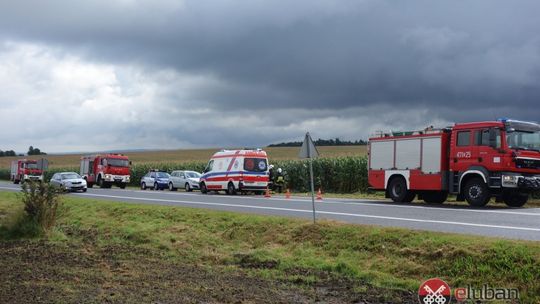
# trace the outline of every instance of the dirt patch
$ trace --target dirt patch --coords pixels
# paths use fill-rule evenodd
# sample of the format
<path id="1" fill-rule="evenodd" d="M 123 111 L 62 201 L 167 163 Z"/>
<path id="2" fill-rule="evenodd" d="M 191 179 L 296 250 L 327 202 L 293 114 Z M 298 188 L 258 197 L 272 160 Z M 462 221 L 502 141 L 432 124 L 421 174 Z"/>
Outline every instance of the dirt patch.
<path id="1" fill-rule="evenodd" d="M 362 283 L 333 277 L 327 274 L 307 273 L 318 277 L 317 283 L 307 284 L 301 281 L 272 281 L 247 274 L 240 268 L 236 270 L 217 266 L 212 268 L 185 264 L 175 259 L 162 256 L 160 252 L 128 245 L 99 247 L 92 243 L 69 244 L 61 243 L 52 243 L 41 240 L 21 240 L 17 241 L 0 241 L 0 287 L 0 303 L 194 303 L 379 303 L 383 302 L 402 303 L 416 303 L 413 294 L 392 291 L 390 297 L 387 290 L 375 288 Z M 261 266 L 260 261 L 238 256 L 238 261 L 244 263 L 239 267 L 252 268 L 272 268 L 277 266 L 276 261 L 265 261 Z M 307 270 L 292 271 L 290 276 L 305 275 Z"/>

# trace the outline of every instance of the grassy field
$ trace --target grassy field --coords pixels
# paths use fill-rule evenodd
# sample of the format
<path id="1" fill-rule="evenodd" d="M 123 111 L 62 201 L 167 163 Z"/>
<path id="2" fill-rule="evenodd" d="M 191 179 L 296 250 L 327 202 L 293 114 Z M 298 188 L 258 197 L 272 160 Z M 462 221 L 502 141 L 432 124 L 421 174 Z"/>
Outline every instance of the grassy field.
<path id="1" fill-rule="evenodd" d="M 125 153 L 133 163 L 141 164 L 148 163 L 165 162 L 169 163 L 182 162 L 194 162 L 201 161 L 205 162 L 209 160 L 212 154 L 220 150 L 218 147 L 211 149 L 175 150 L 132 152 Z M 331 147 L 317 147 L 322 157 L 357 156 L 366 155 L 366 146 L 335 146 Z M 281 160 L 298 159 L 299 147 L 271 147 L 264 150 L 268 152 L 270 160 Z M 47 155 L 43 157 L 48 159 L 51 167 L 67 167 L 78 166 L 81 154 L 67 154 L 65 155 Z M 12 160 L 17 159 L 22 157 L 0 157 L 0 168 L 9 168 Z"/>
<path id="2" fill-rule="evenodd" d="M 519 287 L 523 303 L 538 303 L 540 299 L 540 243 L 376 227 L 327 222 L 313 225 L 306 221 L 277 217 L 249 215 L 196 209 L 119 203 L 69 197 L 64 197 L 57 228 L 48 239 L 41 238 L 21 239 L 11 227 L 22 207 L 13 193 L 0 192 L 0 256 L 0 270 L 0 303 L 41 301 L 66 302 L 148 303 L 153 302 L 263 303 L 288 302 L 310 303 L 319 302 L 417 303 L 416 290 L 424 279 L 440 276 L 454 287 L 476 286 Z"/>

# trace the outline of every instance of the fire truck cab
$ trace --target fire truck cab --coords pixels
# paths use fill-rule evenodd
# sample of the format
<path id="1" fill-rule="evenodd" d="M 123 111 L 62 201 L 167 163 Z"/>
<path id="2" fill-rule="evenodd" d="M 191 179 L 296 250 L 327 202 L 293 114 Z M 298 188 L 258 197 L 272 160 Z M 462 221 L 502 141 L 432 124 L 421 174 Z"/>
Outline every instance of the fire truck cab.
<path id="1" fill-rule="evenodd" d="M 91 189 L 95 183 L 101 187 L 99 188 L 110 188 L 114 184 L 123 190 L 130 181 L 130 167 L 131 163 L 126 155 L 118 154 L 106 154 L 104 155 L 91 155 L 82 157 L 80 164 L 80 174 L 87 182 L 87 186 Z"/>
<path id="2" fill-rule="evenodd" d="M 531 192 L 540 190 L 540 125 L 536 123 L 504 119 L 495 121 L 464 123 L 458 123 L 451 127 L 440 129 L 429 128 L 421 131 L 405 132 L 387 134 L 380 133 L 369 140 L 369 167 L 368 180 L 372 189 L 386 191 L 386 196 L 397 202 L 411 202 L 416 196 L 428 203 L 440 204 L 446 201 L 448 194 L 455 194 L 460 201 L 466 200 L 471 206 L 479 207 L 484 206 L 494 197 L 512 207 L 521 207 L 526 203 Z"/>

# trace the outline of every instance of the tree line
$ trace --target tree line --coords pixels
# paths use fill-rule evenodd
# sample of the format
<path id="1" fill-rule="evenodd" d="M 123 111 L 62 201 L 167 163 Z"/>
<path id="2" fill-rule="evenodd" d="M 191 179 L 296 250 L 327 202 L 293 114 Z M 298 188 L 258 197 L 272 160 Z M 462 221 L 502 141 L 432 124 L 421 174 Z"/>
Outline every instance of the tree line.
<path id="1" fill-rule="evenodd" d="M 30 146 L 28 151 L 27 154 L 28 155 L 46 155 L 46 153 L 41 151 L 39 148 L 35 148 L 32 146 Z M 14 150 L 8 150 L 6 151 L 0 150 L 0 157 L 6 157 L 13 156 L 17 156 L 17 154 Z M 18 156 L 24 156 L 24 154 L 19 154 Z"/>
<path id="2" fill-rule="evenodd" d="M 338 138 L 334 138 L 336 139 L 318 139 L 313 142 L 317 146 L 341 146 L 362 145 L 366 145 L 367 143 L 366 141 L 362 140 L 350 141 L 346 140 L 342 140 Z M 295 141 L 291 142 L 281 142 L 283 143 L 271 144 L 267 146 L 269 147 L 297 147 L 301 146 L 303 142 L 301 141 Z"/>

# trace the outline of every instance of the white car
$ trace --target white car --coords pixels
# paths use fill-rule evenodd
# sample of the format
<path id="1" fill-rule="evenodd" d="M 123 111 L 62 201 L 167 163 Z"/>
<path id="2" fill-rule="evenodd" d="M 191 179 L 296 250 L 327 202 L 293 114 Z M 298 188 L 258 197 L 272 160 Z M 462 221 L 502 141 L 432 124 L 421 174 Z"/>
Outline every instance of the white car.
<path id="1" fill-rule="evenodd" d="M 87 182 L 78 174 L 74 172 L 61 172 L 53 175 L 50 181 L 50 184 L 61 189 L 65 191 L 79 191 L 87 192 Z"/>
<path id="2" fill-rule="evenodd" d="M 170 176 L 169 183 L 169 191 L 175 191 L 179 188 L 184 188 L 186 192 L 190 192 L 194 189 L 199 189 L 199 183 L 201 175 L 200 173 L 193 171 L 183 171 L 177 170 L 179 171 L 173 171 Z"/>

